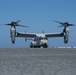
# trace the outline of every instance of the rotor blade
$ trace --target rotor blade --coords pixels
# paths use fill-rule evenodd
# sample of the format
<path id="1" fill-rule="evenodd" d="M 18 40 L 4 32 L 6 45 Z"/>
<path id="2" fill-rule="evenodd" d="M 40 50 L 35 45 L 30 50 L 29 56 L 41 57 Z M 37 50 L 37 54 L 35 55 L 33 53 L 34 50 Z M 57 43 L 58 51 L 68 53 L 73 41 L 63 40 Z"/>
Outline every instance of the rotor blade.
<path id="1" fill-rule="evenodd" d="M 68 26 L 76 26 L 76 25 L 72 24 L 68 24 Z"/>
<path id="2" fill-rule="evenodd" d="M 62 23 L 64 22 L 54 21 L 55 22 L 61 24 L 63 26 L 59 26 L 57 27 L 69 26 L 76 26 L 76 25 L 72 24 L 67 23 L 69 22 L 66 22 Z"/>
<path id="3" fill-rule="evenodd" d="M 63 22 L 55 21 L 53 22 L 59 23 L 63 25 L 64 23 Z"/>
<path id="4" fill-rule="evenodd" d="M 0 24 L 1 25 L 5 25 L 10 26 L 12 24 Z"/>
<path id="5" fill-rule="evenodd" d="M 7 25 L 12 25 L 10 24 L 4 24 Z"/>
<path id="6" fill-rule="evenodd" d="M 16 23 L 18 23 L 22 20 L 17 20 Z"/>
<path id="7" fill-rule="evenodd" d="M 59 27 L 63 27 L 63 25 L 61 26 L 57 26 Z"/>
<path id="8" fill-rule="evenodd" d="M 25 27 L 29 28 L 29 26 L 19 25 L 19 24 L 15 26 Z"/>
<path id="9" fill-rule="evenodd" d="M 15 26 L 26 27 L 28 28 L 28 26 L 17 24 L 22 20 L 17 20 L 15 23 L 14 21 L 15 25 Z"/>
<path id="10" fill-rule="evenodd" d="M 29 26 L 22 25 L 16 24 L 14 26 L 26 27 L 29 28 Z M 1 25 L 13 26 L 12 25 L 12 24 L 0 24 Z"/>
<path id="11" fill-rule="evenodd" d="M 11 23 L 5 24 L 0 24 L 3 25 L 14 26 L 26 27 L 29 28 L 29 26 L 21 25 L 17 23 L 21 21 L 19 20 L 15 21 L 17 22 L 13 21 Z"/>

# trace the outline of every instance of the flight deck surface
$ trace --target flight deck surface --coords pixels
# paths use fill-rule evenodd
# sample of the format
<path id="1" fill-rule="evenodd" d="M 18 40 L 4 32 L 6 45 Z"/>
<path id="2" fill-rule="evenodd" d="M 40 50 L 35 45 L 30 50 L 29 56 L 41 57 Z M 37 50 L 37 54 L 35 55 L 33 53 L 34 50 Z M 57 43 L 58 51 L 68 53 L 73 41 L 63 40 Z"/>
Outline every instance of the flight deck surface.
<path id="1" fill-rule="evenodd" d="M 70 49 L 68 48 L 64 49 L 66 48 L 61 49 L 63 48 L 9 48 L 5 49 L 1 48 L 0 51 L 0 75 L 76 75 L 76 49 L 70 48 Z"/>

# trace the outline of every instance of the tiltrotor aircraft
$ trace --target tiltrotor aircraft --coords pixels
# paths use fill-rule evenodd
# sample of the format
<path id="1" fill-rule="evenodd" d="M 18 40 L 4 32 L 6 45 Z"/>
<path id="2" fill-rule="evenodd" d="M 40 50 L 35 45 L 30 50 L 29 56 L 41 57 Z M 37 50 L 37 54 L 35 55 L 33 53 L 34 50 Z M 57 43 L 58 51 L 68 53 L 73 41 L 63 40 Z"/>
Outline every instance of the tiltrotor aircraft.
<path id="1" fill-rule="evenodd" d="M 16 26 L 27 27 L 29 26 L 26 26 L 18 24 L 20 21 L 18 20 L 19 21 L 8 23 L 10 24 L 4 24 L 10 26 L 11 26 L 10 31 L 11 38 L 12 42 L 12 44 L 15 44 L 15 37 L 19 37 L 30 38 L 32 39 L 32 42 L 30 44 L 30 48 L 40 48 L 42 45 L 43 48 L 47 48 L 48 46 L 48 38 L 59 37 L 63 37 L 64 39 L 64 43 L 67 44 L 68 43 L 69 33 L 69 26 L 76 26 L 73 24 L 69 24 L 68 22 L 64 22 L 63 24 L 63 22 L 55 21 L 53 22 L 56 22 L 62 25 L 58 27 L 64 27 L 63 31 L 62 32 L 54 33 L 44 33 L 40 34 L 32 33 L 28 33 L 16 32 Z"/>

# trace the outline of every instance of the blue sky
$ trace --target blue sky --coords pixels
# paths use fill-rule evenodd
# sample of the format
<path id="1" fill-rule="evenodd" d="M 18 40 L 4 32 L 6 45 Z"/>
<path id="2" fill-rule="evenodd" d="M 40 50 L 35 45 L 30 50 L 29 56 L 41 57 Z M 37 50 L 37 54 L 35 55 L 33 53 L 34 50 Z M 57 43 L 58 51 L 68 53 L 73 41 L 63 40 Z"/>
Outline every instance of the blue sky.
<path id="1" fill-rule="evenodd" d="M 76 0 L 0 0 L 0 24 L 4 24 L 9 23 L 12 21 L 21 20 L 20 24 L 30 26 L 30 28 L 24 28 L 18 27 L 16 28 L 18 32 L 24 32 L 26 31 L 28 33 L 41 33 L 43 29 L 45 33 L 61 32 L 64 29 L 62 28 L 58 28 L 59 24 L 52 22 L 55 20 L 57 20 L 63 22 L 69 21 L 67 22 L 71 23 L 76 24 Z M 10 35 L 10 27 L 4 26 L 1 25 L 0 28 L 0 48 L 16 48 L 16 47 L 18 48 L 23 47 L 23 48 L 27 47 L 28 48 L 31 41 L 28 41 L 26 43 L 24 38 L 16 38 L 16 42 L 15 45 L 12 45 Z M 62 46 L 76 46 L 76 27 L 70 27 L 70 30 L 69 41 L 67 45 L 63 43 L 63 38 L 53 38 L 49 39 L 48 44 L 49 42 L 49 46 L 53 47 Z"/>

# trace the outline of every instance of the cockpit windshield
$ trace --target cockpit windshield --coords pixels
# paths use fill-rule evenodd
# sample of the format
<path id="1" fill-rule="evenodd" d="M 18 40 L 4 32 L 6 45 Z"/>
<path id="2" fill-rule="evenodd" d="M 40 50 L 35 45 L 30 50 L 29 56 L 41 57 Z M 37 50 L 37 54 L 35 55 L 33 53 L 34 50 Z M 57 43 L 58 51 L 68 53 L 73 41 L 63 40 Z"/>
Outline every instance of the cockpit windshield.
<path id="1" fill-rule="evenodd" d="M 35 37 L 34 41 L 38 41 L 44 39 L 48 39 L 45 37 Z"/>

